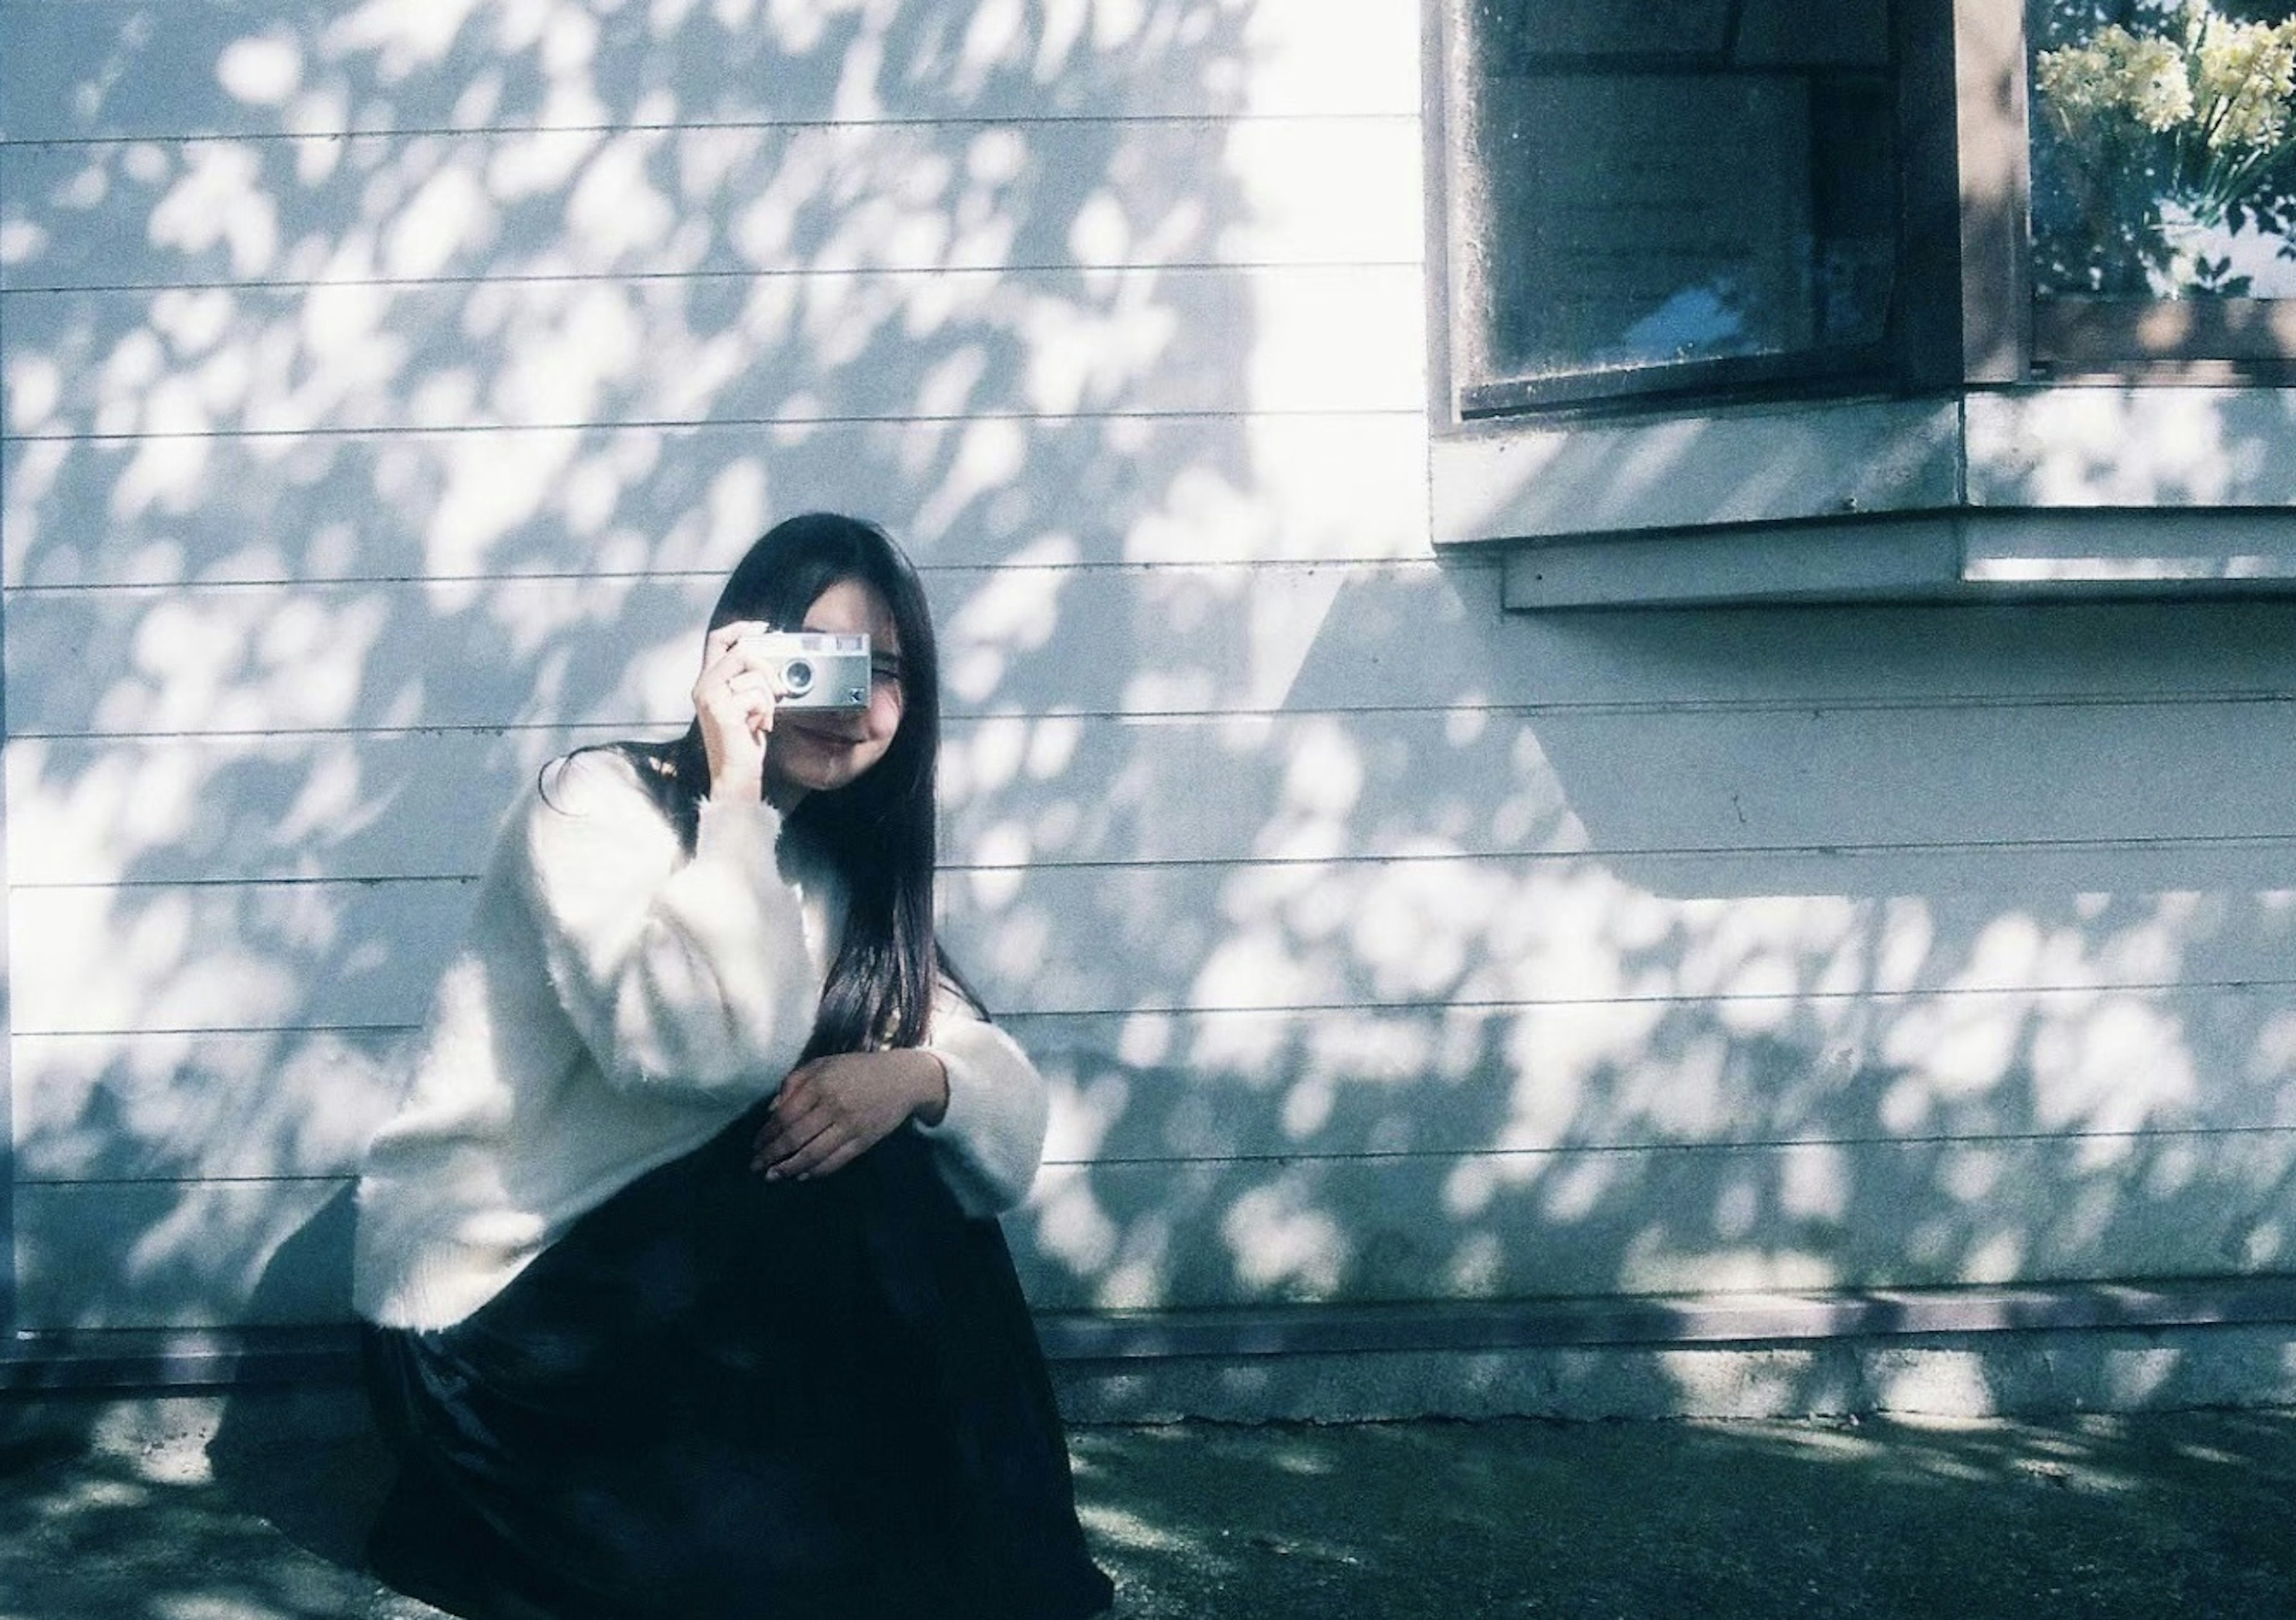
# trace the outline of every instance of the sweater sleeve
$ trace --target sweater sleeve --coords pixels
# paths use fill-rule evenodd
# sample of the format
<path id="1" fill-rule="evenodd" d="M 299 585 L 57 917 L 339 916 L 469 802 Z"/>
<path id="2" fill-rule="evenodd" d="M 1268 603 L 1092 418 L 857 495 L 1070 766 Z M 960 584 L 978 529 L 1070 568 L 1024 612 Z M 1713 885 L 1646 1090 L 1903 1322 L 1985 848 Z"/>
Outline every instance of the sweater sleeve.
<path id="1" fill-rule="evenodd" d="M 940 1060 L 948 1076 L 948 1106 L 939 1123 L 915 1127 L 935 1146 L 942 1174 L 969 1214 L 996 1215 L 1025 1199 L 1039 1165 L 1048 1127 L 1049 1090 L 1040 1073 L 1009 1035 L 979 1016 L 963 999 L 944 987 L 937 1001 L 925 1048 Z"/>
<path id="2" fill-rule="evenodd" d="M 820 975 L 807 941 L 803 900 L 776 863 L 780 816 L 767 805 L 704 802 L 692 859 L 623 756 L 601 752 L 578 754 L 554 771 L 522 818 L 521 855 L 552 985 L 570 1020 L 611 1085 L 620 1090 L 769 1094 L 792 1067 L 808 1037 L 820 994 Z"/>

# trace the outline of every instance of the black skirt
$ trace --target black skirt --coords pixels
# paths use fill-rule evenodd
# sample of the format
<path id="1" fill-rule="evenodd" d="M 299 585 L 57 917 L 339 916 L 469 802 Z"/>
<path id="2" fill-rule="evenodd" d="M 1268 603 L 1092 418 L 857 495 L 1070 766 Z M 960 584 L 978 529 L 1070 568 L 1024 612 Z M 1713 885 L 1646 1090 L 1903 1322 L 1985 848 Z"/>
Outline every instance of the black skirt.
<path id="1" fill-rule="evenodd" d="M 367 1383 L 401 1473 L 369 1544 L 374 1571 L 395 1587 L 471 1620 L 906 1619 L 1078 1620 L 1110 1605 L 1111 1582 L 1090 1560 L 1076 1518 L 1067 1451 L 1039 1348 L 999 1227 L 963 1214 L 914 1132 L 900 1130 L 840 1172 L 815 1182 L 768 1182 L 748 1168 L 756 1114 L 691 1154 L 640 1179 L 579 1221 L 474 1316 L 441 1333 L 366 1328 Z"/>

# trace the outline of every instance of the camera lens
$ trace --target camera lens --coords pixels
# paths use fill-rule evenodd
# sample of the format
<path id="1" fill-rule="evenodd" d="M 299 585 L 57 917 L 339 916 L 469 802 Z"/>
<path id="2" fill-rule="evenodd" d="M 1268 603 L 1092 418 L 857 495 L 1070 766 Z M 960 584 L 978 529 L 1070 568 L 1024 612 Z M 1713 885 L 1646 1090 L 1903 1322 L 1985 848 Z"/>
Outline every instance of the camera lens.
<path id="1" fill-rule="evenodd" d="M 810 662 L 803 659 L 792 659 L 784 664 L 782 673 L 784 695 L 793 697 L 801 695 L 810 689 L 814 682 L 815 671 Z"/>

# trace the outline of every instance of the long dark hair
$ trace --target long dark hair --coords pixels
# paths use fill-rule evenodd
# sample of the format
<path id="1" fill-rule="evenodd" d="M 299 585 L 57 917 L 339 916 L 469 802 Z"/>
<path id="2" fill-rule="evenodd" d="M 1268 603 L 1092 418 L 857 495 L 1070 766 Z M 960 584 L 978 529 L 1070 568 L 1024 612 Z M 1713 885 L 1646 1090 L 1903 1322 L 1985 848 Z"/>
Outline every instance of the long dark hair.
<path id="1" fill-rule="evenodd" d="M 778 522 L 756 541 L 733 570 L 708 621 L 709 630 L 740 620 L 795 629 L 821 593 L 843 580 L 860 580 L 880 593 L 889 606 L 899 644 L 904 711 L 887 752 L 875 765 L 844 787 L 808 794 L 791 813 L 786 828 L 828 854 L 850 897 L 839 954 L 830 967 L 818 1016 L 803 1057 L 922 1044 L 939 978 L 976 1002 L 938 947 L 933 920 L 939 707 L 937 649 L 924 591 L 913 566 L 887 532 L 872 522 L 817 512 Z M 698 833 L 700 806 L 711 783 L 698 718 L 683 736 L 668 743 L 611 744 L 627 755 L 691 852 Z"/>

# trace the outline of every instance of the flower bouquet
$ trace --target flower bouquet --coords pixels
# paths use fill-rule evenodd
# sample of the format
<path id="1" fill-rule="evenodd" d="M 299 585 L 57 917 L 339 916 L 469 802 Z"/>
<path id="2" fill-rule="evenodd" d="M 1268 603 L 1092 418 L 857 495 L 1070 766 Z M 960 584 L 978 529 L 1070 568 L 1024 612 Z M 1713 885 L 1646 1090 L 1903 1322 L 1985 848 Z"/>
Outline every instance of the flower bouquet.
<path id="1" fill-rule="evenodd" d="M 2252 295 L 2276 278 L 2296 292 L 2291 226 L 2296 226 L 2296 18 L 2272 21 L 2226 17 L 2204 0 L 2157 10 L 2157 27 L 2108 25 L 2036 54 L 2033 224 L 2038 291 L 2114 296 Z M 2059 3 L 2035 33 L 2065 33 L 2063 12 L 2096 10 Z"/>

